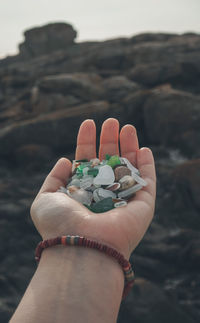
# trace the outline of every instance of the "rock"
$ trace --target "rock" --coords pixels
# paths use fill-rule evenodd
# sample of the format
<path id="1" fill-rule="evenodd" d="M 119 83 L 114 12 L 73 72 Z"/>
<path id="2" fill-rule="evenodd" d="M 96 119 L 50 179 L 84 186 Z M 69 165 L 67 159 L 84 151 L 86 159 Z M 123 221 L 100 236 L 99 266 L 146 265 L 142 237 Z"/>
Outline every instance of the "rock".
<path id="1" fill-rule="evenodd" d="M 38 84 L 40 90 L 46 93 L 50 94 L 55 93 L 60 93 L 64 95 L 76 97 L 80 100 L 89 101 L 99 98 L 103 98 L 104 91 L 101 85 L 101 79 L 98 75 L 94 74 L 84 73 L 74 73 L 72 74 L 61 74 L 57 75 L 47 76 L 40 80 Z"/>
<path id="2" fill-rule="evenodd" d="M 153 323 L 158 322 L 168 323 L 169 321 L 173 323 L 180 323 L 184 321 L 186 323 L 194 323 L 194 320 L 188 316 L 177 303 L 175 295 L 168 295 L 158 286 L 144 279 L 136 279 L 134 288 L 132 288 L 131 294 L 124 303 L 119 313 L 119 317 L 118 322 L 125 322 L 129 323 L 134 322 Z M 132 304 L 136 304 L 133 308 Z"/>
<path id="3" fill-rule="evenodd" d="M 122 177 L 119 181 L 120 185 L 121 185 L 120 187 L 120 191 L 126 190 L 130 188 L 135 185 L 135 181 L 132 176 L 128 175 L 126 175 Z"/>
<path id="4" fill-rule="evenodd" d="M 131 39 L 131 42 L 134 44 L 140 43 L 155 42 L 165 42 L 174 38 L 176 38 L 179 36 L 176 34 L 169 33 L 171 34 L 163 33 L 141 33 L 141 34 L 133 36 Z"/>
<path id="5" fill-rule="evenodd" d="M 135 82 L 130 81 L 129 79 L 124 76 L 113 76 L 113 77 L 105 79 L 105 80 L 103 83 L 103 85 L 105 89 L 105 94 L 107 98 L 110 102 L 116 102 L 120 101 L 127 96 L 132 93 L 134 93 L 142 88 L 142 87 Z"/>
<path id="6" fill-rule="evenodd" d="M 41 27 L 37 27 L 29 30 L 24 33 L 25 39 L 24 43 L 19 45 L 20 55 L 23 57 L 28 58 L 48 54 L 55 51 L 59 50 L 63 50 L 74 44 L 74 40 L 77 34 L 76 32 L 70 24 L 62 23 L 53 23 Z"/>
<path id="7" fill-rule="evenodd" d="M 173 171 L 173 176 L 176 183 L 176 187 L 177 187 L 179 192 L 181 193 L 185 207 L 187 207 L 191 208 L 192 204 L 196 209 L 198 213 L 200 209 L 200 202 L 199 198 L 200 194 L 200 159 L 195 159 L 197 160 L 191 160 L 183 163 L 176 167 Z"/>
<path id="8" fill-rule="evenodd" d="M 50 147 L 50 146 L 35 144 L 29 144 L 21 146 L 14 151 L 16 160 L 19 166 L 24 165 L 25 168 L 26 166 L 26 169 L 33 170 L 33 169 L 37 171 L 39 164 L 48 162 L 53 156 L 53 153 Z"/>
<path id="9" fill-rule="evenodd" d="M 200 190 L 200 179 L 199 175 L 200 171 L 200 159 L 195 159 L 197 160 L 192 160 L 182 163 L 173 169 L 169 175 L 170 177 L 171 185 L 168 190 L 169 193 L 163 201 L 162 207 L 164 208 L 169 217 L 168 221 L 165 220 L 165 217 L 161 220 L 172 223 L 173 222 L 181 228 L 190 228 L 194 230 L 199 230 L 200 226 L 199 212 L 200 208 L 199 198 Z"/>
<path id="10" fill-rule="evenodd" d="M 58 151 L 63 149 L 63 142 L 65 142 L 68 147 L 72 147 L 75 142 L 75 135 L 81 122 L 86 118 L 90 118 L 93 113 L 95 118 L 104 120 L 105 115 L 109 109 L 109 103 L 102 101 L 98 102 L 94 102 L 64 110 L 50 113 L 45 115 L 41 115 L 35 118 L 21 122 L 17 122 L 0 130 L 0 156 L 13 155 L 13 146 L 17 150 L 18 145 L 23 146 L 31 144 L 32 145 L 46 145 Z M 67 143 L 66 138 L 68 138 Z"/>
<path id="11" fill-rule="evenodd" d="M 138 82 L 140 84 L 148 86 L 154 86 L 166 83 L 176 84 L 183 74 L 184 69 L 182 68 L 181 64 L 177 64 L 177 62 L 168 62 L 164 63 L 160 62 L 156 62 L 148 64 L 139 64 L 137 65 L 130 71 L 129 76 L 134 82 Z"/>
<path id="12" fill-rule="evenodd" d="M 189 156 L 192 152 L 199 156 L 199 152 L 195 148 L 200 145 L 199 123 L 200 121 L 200 98 L 191 94 L 178 91 L 176 91 L 167 87 L 162 87 L 157 89 L 152 90 L 152 94 L 146 101 L 144 107 L 144 116 L 145 126 L 150 142 L 154 144 L 161 144 L 170 147 L 176 147 Z M 155 126 L 151 127 L 153 123 Z"/>
<path id="13" fill-rule="evenodd" d="M 127 167 L 123 166 L 119 166 L 115 168 L 114 171 L 115 175 L 115 179 L 117 182 L 123 177 L 126 175 L 130 175 L 129 176 L 131 175 L 131 170 Z"/>

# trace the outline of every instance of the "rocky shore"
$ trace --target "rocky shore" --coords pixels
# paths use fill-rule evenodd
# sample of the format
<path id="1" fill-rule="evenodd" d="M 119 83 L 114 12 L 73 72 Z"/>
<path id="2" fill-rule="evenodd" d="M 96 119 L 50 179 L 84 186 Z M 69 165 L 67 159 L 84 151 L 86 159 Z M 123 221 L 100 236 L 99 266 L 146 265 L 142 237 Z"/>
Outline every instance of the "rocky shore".
<path id="1" fill-rule="evenodd" d="M 25 40 L 19 47 L 19 54 L 0 60 L 0 255 L 1 259 L 0 274 L 0 323 L 8 322 L 35 270 L 34 249 L 40 238 L 30 219 L 29 212 L 30 206 L 43 180 L 57 159 L 63 155 L 73 160 L 77 131 L 80 124 L 86 117 L 96 120 L 98 134 L 103 120 L 108 117 L 118 117 L 120 124 L 131 123 L 137 127 L 141 146 L 151 146 L 155 156 L 158 180 L 158 187 L 155 217 L 152 224 L 142 242 L 130 257 L 136 273 L 135 285 L 127 299 L 121 305 L 118 322 L 157 323 L 194 323 L 200 320 L 200 191 L 200 48 L 200 35 L 192 33 L 179 35 L 175 34 L 153 33 L 142 34 L 128 38 L 115 39 L 99 42 L 76 42 L 76 32 L 70 24 L 56 23 L 33 29 L 25 32 Z"/>

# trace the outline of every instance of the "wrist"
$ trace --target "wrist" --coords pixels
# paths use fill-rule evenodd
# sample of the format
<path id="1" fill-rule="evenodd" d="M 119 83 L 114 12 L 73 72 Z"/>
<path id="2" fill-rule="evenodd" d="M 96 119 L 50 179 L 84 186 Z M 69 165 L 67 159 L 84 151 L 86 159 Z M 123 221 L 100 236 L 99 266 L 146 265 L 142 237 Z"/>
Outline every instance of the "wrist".
<path id="1" fill-rule="evenodd" d="M 42 251 L 47 248 L 59 245 L 66 246 L 86 247 L 91 248 L 99 251 L 116 260 L 120 265 L 121 266 L 124 273 L 125 279 L 125 284 L 123 294 L 123 299 L 128 294 L 134 282 L 134 273 L 130 264 L 129 261 L 124 258 L 123 254 L 120 253 L 115 249 L 104 244 L 98 242 L 94 240 L 89 239 L 85 237 L 68 235 L 66 236 L 60 236 L 50 239 L 45 240 L 40 242 L 37 247 L 35 253 L 35 259 L 39 262 L 41 257 Z"/>
<path id="2" fill-rule="evenodd" d="M 64 267 L 69 265 L 75 269 L 76 269 L 76 272 L 80 271 L 80 277 L 83 274 L 82 269 L 85 272 L 92 272 L 92 276 L 97 276 L 101 274 L 103 276 L 112 276 L 114 275 L 116 279 L 116 283 L 119 282 L 120 288 L 124 286 L 124 275 L 121 267 L 117 261 L 113 258 L 95 249 L 79 247 L 80 246 L 69 246 L 58 245 L 48 248 L 44 249 L 38 267 L 42 267 L 51 265 L 51 267 L 56 269 L 60 266 Z"/>
<path id="3" fill-rule="evenodd" d="M 66 246 L 58 245 L 44 250 L 38 268 L 38 272 L 44 276 L 49 288 L 49 285 L 55 286 L 59 286 L 57 294 L 57 301 L 62 300 L 63 295 L 67 294 L 70 295 L 70 304 L 64 304 L 70 307 L 70 311 L 75 312 L 79 311 L 79 318 L 88 315 L 93 318 L 92 322 L 116 322 L 117 317 L 121 301 L 124 284 L 124 277 L 123 272 L 119 264 L 113 259 L 97 250 L 75 246 Z M 80 298 L 81 300 L 81 308 L 79 308 L 80 304 Z"/>

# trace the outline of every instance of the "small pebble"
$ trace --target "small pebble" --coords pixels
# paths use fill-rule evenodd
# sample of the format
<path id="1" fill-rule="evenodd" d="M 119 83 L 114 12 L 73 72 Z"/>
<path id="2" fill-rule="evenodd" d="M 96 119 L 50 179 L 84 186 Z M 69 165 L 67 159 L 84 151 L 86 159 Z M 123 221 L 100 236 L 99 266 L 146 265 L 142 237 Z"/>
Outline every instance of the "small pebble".
<path id="1" fill-rule="evenodd" d="M 115 181 L 117 181 L 117 182 L 123 177 L 126 175 L 132 176 L 131 175 L 131 171 L 128 167 L 124 166 L 119 166 L 115 168 L 114 171 L 115 177 Z"/>
<path id="2" fill-rule="evenodd" d="M 135 173 L 139 175 L 140 175 L 140 173 L 138 169 L 132 165 L 128 159 L 124 157 L 120 157 L 121 162 L 125 163 L 130 170 L 131 170 L 132 174 Z"/>
<path id="3" fill-rule="evenodd" d="M 129 175 L 126 175 L 120 179 L 119 182 L 121 186 L 120 189 L 120 191 L 128 189 L 131 187 L 136 183 L 133 177 Z"/>

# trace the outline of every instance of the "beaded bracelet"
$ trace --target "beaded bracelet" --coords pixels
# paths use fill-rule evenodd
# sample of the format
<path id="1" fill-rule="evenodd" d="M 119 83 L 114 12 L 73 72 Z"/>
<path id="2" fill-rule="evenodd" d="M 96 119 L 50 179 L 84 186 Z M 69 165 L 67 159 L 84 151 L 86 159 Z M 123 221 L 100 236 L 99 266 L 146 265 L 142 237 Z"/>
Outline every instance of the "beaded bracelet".
<path id="1" fill-rule="evenodd" d="M 62 244 L 60 245 L 71 246 L 79 246 L 97 249 L 98 250 L 116 259 L 118 262 L 122 267 L 124 273 L 125 279 L 125 285 L 122 297 L 122 299 L 124 299 L 130 290 L 133 285 L 134 281 L 134 273 L 132 269 L 131 265 L 129 261 L 125 259 L 123 255 L 113 248 L 107 246 L 98 242 L 84 237 L 78 236 L 72 236 L 68 235 L 66 236 L 62 236 L 51 239 L 41 241 L 37 246 L 36 250 L 35 251 L 35 258 L 37 262 L 39 262 L 43 250 L 46 248 L 57 245 Z"/>

